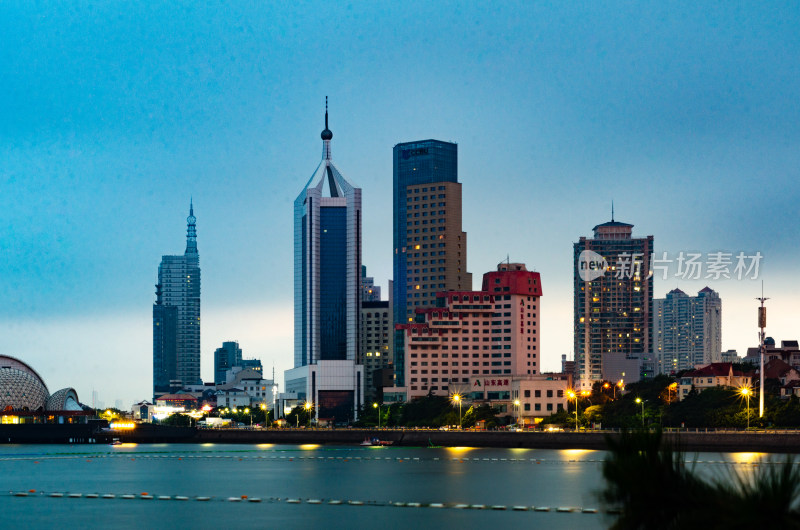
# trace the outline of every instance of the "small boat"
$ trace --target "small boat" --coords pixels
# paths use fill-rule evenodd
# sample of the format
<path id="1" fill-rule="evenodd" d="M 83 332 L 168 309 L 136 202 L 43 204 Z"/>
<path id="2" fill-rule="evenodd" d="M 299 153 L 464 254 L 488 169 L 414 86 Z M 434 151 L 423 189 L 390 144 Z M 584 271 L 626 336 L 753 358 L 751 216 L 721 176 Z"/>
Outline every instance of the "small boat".
<path id="1" fill-rule="evenodd" d="M 373 445 L 373 441 L 371 439 L 367 438 L 366 438 L 359 444 L 362 446 L 371 446 Z"/>

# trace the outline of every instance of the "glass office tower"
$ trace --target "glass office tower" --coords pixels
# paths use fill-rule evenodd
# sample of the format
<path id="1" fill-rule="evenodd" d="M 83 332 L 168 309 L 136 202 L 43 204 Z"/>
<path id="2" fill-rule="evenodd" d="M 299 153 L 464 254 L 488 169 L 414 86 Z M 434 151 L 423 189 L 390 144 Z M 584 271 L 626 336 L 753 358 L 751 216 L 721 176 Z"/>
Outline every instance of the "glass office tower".
<path id="1" fill-rule="evenodd" d="M 361 255 L 361 189 L 354 186 L 343 177 L 332 162 L 330 143 L 333 135 L 328 128 L 328 116 L 326 108 L 322 160 L 294 203 L 294 292 L 295 328 L 294 369 L 286 372 L 286 390 L 297 394 L 299 398 L 313 403 L 317 410 L 317 418 L 334 419 L 338 422 L 353 419 L 358 406 L 363 403 L 362 369 L 356 364 L 360 345 Z"/>

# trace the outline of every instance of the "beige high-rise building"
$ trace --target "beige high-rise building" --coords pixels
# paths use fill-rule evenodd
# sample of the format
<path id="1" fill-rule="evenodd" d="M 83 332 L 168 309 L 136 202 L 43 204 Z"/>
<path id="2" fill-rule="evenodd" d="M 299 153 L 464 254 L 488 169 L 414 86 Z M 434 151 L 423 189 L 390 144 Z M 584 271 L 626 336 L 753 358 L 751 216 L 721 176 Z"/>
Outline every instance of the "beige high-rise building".
<path id="1" fill-rule="evenodd" d="M 417 309 L 434 306 L 438 291 L 472 291 L 472 276 L 467 270 L 467 237 L 462 228 L 462 206 L 461 185 L 457 180 L 457 145 L 453 143 L 429 140 L 397 144 L 394 148 L 394 174 L 393 183 L 394 205 L 394 278 L 393 301 L 395 324 L 407 324 L 414 321 Z M 394 351 L 395 387 L 406 387 L 404 336 L 403 332 L 395 332 Z"/>

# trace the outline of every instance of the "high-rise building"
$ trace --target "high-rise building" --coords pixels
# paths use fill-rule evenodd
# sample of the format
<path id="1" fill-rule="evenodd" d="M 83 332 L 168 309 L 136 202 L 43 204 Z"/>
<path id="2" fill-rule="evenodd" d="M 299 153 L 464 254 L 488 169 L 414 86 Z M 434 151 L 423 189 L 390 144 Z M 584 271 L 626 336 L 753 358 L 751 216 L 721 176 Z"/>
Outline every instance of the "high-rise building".
<path id="1" fill-rule="evenodd" d="M 392 369 L 393 323 L 391 302 L 378 300 L 363 300 L 361 314 L 361 333 L 362 339 L 360 364 L 364 365 L 365 385 L 365 398 L 366 402 L 382 401 L 383 393 L 382 389 L 386 386 L 392 386 Z"/>
<path id="2" fill-rule="evenodd" d="M 196 219 L 193 213 L 193 204 L 190 203 L 190 211 L 187 220 L 187 243 L 184 255 L 163 255 L 158 271 L 158 283 L 156 287 L 156 300 L 153 310 L 153 379 L 154 397 L 171 391 L 171 387 L 202 384 L 200 373 L 200 271 L 196 237 Z"/>
<path id="3" fill-rule="evenodd" d="M 435 307 L 417 308 L 415 322 L 397 325 L 398 330 L 404 334 L 407 348 L 406 367 L 408 382 L 408 400 L 429 394 L 444 395 L 455 392 L 477 394 L 483 399 L 509 399 L 513 378 L 539 375 L 540 347 L 540 300 L 542 289 L 539 273 L 528 271 L 522 263 L 500 263 L 497 270 L 484 274 L 481 291 L 448 291 L 438 293 Z"/>
<path id="4" fill-rule="evenodd" d="M 381 287 L 374 284 L 374 277 L 367 277 L 367 270 L 366 266 L 362 265 L 361 272 L 362 302 L 369 301 L 381 301 Z"/>
<path id="5" fill-rule="evenodd" d="M 652 279 L 650 272 L 653 237 L 632 238 L 633 225 L 614 221 L 612 212 L 612 220 L 594 227 L 594 238 L 581 237 L 574 245 L 574 352 L 581 387 L 586 388 L 600 380 L 633 382 L 639 379 L 641 368 L 646 356 L 652 352 Z"/>
<path id="6" fill-rule="evenodd" d="M 472 290 L 472 276 L 467 270 L 467 237 L 462 228 L 462 206 L 461 185 L 457 179 L 457 144 L 433 140 L 398 143 L 393 150 L 393 241 L 394 245 L 393 268 L 393 310 L 395 322 L 399 324 L 413 322 L 416 309 L 434 306 L 437 292 Z M 404 333 L 396 331 L 394 341 L 395 387 L 406 387 Z"/>
<path id="7" fill-rule="evenodd" d="M 360 344 L 361 268 L 361 190 L 346 180 L 333 164 L 331 157 L 332 132 L 328 128 L 328 116 L 326 103 L 325 128 L 321 135 L 323 142 L 322 160 L 294 203 L 294 299 L 295 321 L 294 368 L 286 372 L 286 390 L 313 404 L 317 417 L 342 422 L 354 418 L 358 407 L 363 404 L 363 368 L 357 364 Z"/>
<path id="8" fill-rule="evenodd" d="M 657 372 L 668 374 L 693 369 L 698 366 L 722 362 L 721 339 L 721 300 L 718 294 L 708 287 L 704 287 L 694 298 L 677 288 L 671 291 L 662 299 L 653 299 L 653 335 Z"/>
<path id="9" fill-rule="evenodd" d="M 214 357 L 214 381 L 217 385 L 226 383 L 226 372 L 237 366 L 242 366 L 242 351 L 237 341 L 228 341 L 222 343 L 222 347 L 215 350 Z"/>

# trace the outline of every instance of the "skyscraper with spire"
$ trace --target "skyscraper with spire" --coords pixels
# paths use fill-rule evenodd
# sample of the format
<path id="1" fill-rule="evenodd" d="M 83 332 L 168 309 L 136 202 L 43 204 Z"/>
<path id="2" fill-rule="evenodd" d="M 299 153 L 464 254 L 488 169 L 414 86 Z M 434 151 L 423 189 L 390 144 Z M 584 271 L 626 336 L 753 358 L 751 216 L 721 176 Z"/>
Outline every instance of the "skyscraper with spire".
<path id="1" fill-rule="evenodd" d="M 333 164 L 331 154 L 332 133 L 328 127 L 327 97 L 326 99 L 325 128 L 320 135 L 323 142 L 322 160 L 294 202 L 294 303 L 295 319 L 294 369 L 286 372 L 286 390 L 297 393 L 299 399 L 313 403 L 318 418 L 334 418 L 337 422 L 353 419 L 359 406 L 363 403 L 363 368 L 357 364 L 360 345 L 361 255 L 361 189 L 348 182 Z"/>
<path id="2" fill-rule="evenodd" d="M 163 255 L 158 271 L 158 282 L 156 286 L 156 301 L 153 308 L 153 387 L 154 397 L 164 394 L 187 385 L 202 384 L 200 376 L 200 277 L 199 256 L 197 247 L 196 220 L 193 211 L 193 202 L 190 201 L 190 210 L 187 219 L 187 240 L 186 249 L 183 255 Z"/>

